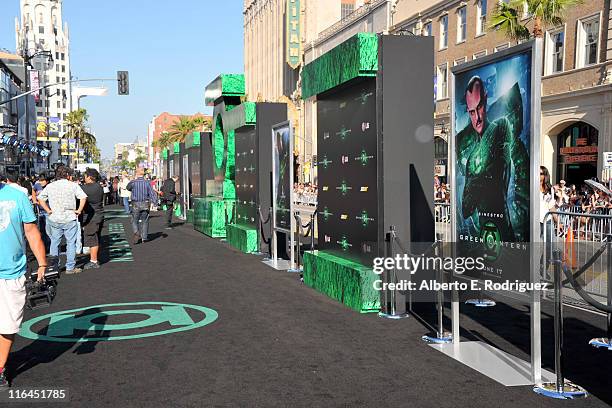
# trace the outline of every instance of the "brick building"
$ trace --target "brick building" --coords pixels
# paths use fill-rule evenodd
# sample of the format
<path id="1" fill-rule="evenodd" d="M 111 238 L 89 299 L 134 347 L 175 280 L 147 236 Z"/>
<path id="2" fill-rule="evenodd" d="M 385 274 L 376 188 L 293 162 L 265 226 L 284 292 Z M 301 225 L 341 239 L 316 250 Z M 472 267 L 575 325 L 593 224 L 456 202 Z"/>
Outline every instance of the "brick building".
<path id="1" fill-rule="evenodd" d="M 541 155 L 542 163 L 550 170 L 554 182 L 564 178 L 569 183 L 581 183 L 584 178 L 602 175 L 603 151 L 612 151 L 612 35 L 609 31 L 610 25 L 610 2 L 605 0 L 589 0 L 569 11 L 564 25 L 547 29 L 544 40 L 544 68 L 542 79 Z M 436 105 L 435 120 L 436 164 L 440 165 L 437 170 L 446 173 L 447 155 L 447 139 L 450 128 L 449 71 L 451 67 L 501 50 L 516 44 L 501 33 L 487 29 L 489 18 L 494 9 L 494 0 L 472 0 L 468 1 L 450 0 L 435 1 L 413 0 L 398 0 L 395 6 L 392 32 L 407 31 L 415 35 L 435 35 L 435 63 Z M 581 158 L 569 157 L 572 148 L 586 143 L 594 153 Z"/>
<path id="2" fill-rule="evenodd" d="M 212 120 L 211 116 L 200 113 L 197 113 L 193 115 L 188 115 L 172 114 L 167 112 L 163 112 L 152 119 L 148 126 L 147 139 L 148 153 L 147 151 L 148 161 L 148 165 L 153 167 L 155 171 L 155 174 L 162 174 L 158 172 L 161 160 L 160 156 L 161 152 L 159 148 L 153 148 L 153 142 L 159 139 L 163 133 L 169 131 L 174 123 L 180 120 L 180 118 L 186 116 L 190 118 L 203 117 Z"/>

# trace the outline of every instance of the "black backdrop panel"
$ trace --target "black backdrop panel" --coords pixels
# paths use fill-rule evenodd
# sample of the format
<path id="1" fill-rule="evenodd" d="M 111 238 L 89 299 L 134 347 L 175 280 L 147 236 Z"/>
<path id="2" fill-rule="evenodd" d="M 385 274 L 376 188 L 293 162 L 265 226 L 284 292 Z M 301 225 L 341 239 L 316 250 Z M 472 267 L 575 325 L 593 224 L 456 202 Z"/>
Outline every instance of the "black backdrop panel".
<path id="1" fill-rule="evenodd" d="M 193 148 L 187 149 L 188 153 L 189 161 L 189 183 L 190 183 L 188 192 L 190 196 L 190 208 L 192 204 L 191 198 L 194 196 L 201 196 L 201 166 L 200 157 L 201 155 L 199 147 L 191 147 Z"/>
<path id="2" fill-rule="evenodd" d="M 374 78 L 350 82 L 342 87 L 319 96 L 317 104 L 318 116 L 318 177 L 319 183 L 318 208 L 319 248 L 368 265 L 377 252 L 378 205 L 377 190 L 376 82 Z"/>
<path id="3" fill-rule="evenodd" d="M 235 134 L 236 158 L 235 172 L 237 203 L 237 217 L 238 223 L 256 227 L 257 215 L 257 177 L 258 173 L 257 162 L 257 145 L 256 128 L 253 126 L 247 126 L 236 130 Z"/>

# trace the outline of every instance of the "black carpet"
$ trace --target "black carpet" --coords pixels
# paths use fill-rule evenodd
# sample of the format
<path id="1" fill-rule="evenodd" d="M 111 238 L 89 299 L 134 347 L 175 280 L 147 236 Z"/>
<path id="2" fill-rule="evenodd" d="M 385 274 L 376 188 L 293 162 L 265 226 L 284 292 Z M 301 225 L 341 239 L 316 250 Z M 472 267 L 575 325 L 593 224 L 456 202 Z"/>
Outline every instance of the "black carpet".
<path id="1" fill-rule="evenodd" d="M 26 320 L 43 314 L 101 304 L 152 301 L 172 302 L 205 306 L 219 312 L 218 321 L 199 329 L 144 339 L 79 343 L 54 343 L 17 338 L 8 367 L 15 373 L 14 386 L 19 388 L 38 387 L 68 388 L 72 406 L 157 407 L 337 407 L 464 407 L 483 406 L 504 407 L 583 407 L 606 406 L 612 403 L 612 381 L 607 377 L 612 363 L 612 352 L 592 350 L 585 342 L 604 333 L 605 318 L 569 309 L 566 313 L 567 376 L 592 392 L 590 398 L 580 401 L 553 401 L 534 394 L 529 387 L 505 387 L 432 349 L 419 339 L 428 329 L 415 317 L 399 321 L 382 320 L 375 315 L 360 315 L 301 284 L 298 275 L 273 270 L 261 263 L 258 257 L 239 253 L 220 241 L 207 238 L 185 225 L 170 231 L 163 230 L 161 217 L 153 217 L 150 242 L 132 248 L 133 262 L 107 262 L 114 257 L 108 250 L 103 252 L 105 263 L 101 269 L 61 278 L 58 298 L 50 308 L 26 313 Z M 529 351 L 529 309 L 520 305 L 502 304 L 485 312 L 463 307 L 462 323 L 466 339 L 480 339 L 526 359 Z M 552 332 L 551 311 L 544 306 L 543 329 L 546 336 Z M 433 321 L 433 306 L 420 305 L 417 310 L 425 321 Z M 544 344 L 545 365 L 552 366 L 552 341 Z M 106 222 L 124 223 L 127 239 L 131 236 L 127 218 L 115 218 Z"/>

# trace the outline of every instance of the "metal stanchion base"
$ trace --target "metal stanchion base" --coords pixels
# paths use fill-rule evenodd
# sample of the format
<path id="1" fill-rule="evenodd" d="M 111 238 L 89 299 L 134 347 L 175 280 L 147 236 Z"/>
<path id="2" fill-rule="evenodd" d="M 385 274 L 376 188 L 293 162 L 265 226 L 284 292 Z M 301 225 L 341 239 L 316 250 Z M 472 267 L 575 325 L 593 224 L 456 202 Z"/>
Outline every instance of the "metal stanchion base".
<path id="1" fill-rule="evenodd" d="M 382 312 L 379 312 L 378 316 L 382 318 L 397 320 L 409 317 L 409 314 L 407 313 L 395 314 L 390 314 Z"/>
<path id="2" fill-rule="evenodd" d="M 434 335 L 426 335 L 422 336 L 422 340 L 428 343 L 433 344 L 442 344 L 451 343 L 453 339 L 452 334 L 448 332 L 445 332 L 441 335 L 437 333 Z"/>
<path id="3" fill-rule="evenodd" d="M 595 338 L 591 340 L 590 339 L 589 344 L 592 346 L 596 348 L 604 348 L 612 351 L 612 344 L 611 339 L 605 338 Z"/>
<path id="4" fill-rule="evenodd" d="M 566 381 L 562 391 L 558 390 L 556 382 L 549 383 L 545 383 L 538 385 L 533 388 L 533 391 L 538 394 L 551 398 L 560 399 L 577 399 L 586 398 L 588 395 L 587 391 L 582 388 L 582 387 L 575 385 L 570 382 Z"/>
<path id="5" fill-rule="evenodd" d="M 485 308 L 488 307 L 492 307 L 496 306 L 496 302 L 492 300 L 488 299 L 470 299 L 465 302 L 465 304 L 473 305 L 473 306 Z"/>
<path id="6" fill-rule="evenodd" d="M 287 270 L 287 272 L 292 273 L 302 273 L 303 271 L 303 269 L 301 268 L 291 268 Z"/>

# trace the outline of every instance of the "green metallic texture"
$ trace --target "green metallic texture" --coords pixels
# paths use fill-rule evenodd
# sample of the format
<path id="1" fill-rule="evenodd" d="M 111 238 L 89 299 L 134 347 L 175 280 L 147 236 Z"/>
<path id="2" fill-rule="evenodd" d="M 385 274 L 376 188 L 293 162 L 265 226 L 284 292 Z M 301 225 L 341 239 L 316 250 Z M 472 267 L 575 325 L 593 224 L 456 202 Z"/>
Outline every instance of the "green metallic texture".
<path id="1" fill-rule="evenodd" d="M 230 245 L 239 250 L 245 253 L 254 253 L 258 251 L 258 235 L 256 229 L 246 225 L 236 224 L 231 224 L 227 226 L 227 240 Z"/>
<path id="2" fill-rule="evenodd" d="M 188 149 L 194 147 L 199 147 L 201 144 L 201 136 L 200 132 L 194 132 L 186 136 L 185 141 L 185 148 Z"/>
<path id="3" fill-rule="evenodd" d="M 176 154 L 180 154 L 180 143 L 178 142 L 174 142 L 173 147 L 173 153 Z"/>
<path id="4" fill-rule="evenodd" d="M 166 148 L 162 150 L 162 159 L 167 160 L 168 158 L 168 149 Z"/>
<path id="5" fill-rule="evenodd" d="M 366 33 L 359 33 L 352 37 L 305 66 L 302 73 L 302 98 L 306 99 L 334 88 L 358 77 L 375 77 L 378 69 L 378 38 L 376 34 Z"/>
<path id="6" fill-rule="evenodd" d="M 374 289 L 374 281 L 379 278 L 371 269 L 360 264 L 331 254 L 324 251 L 313 251 L 304 253 L 303 278 L 306 285 L 344 304 L 348 307 L 361 313 L 379 312 L 380 308 L 380 293 Z"/>
<path id="7" fill-rule="evenodd" d="M 221 199 L 213 197 L 194 198 L 194 229 L 204 234 L 214 238 L 224 238 L 226 234 L 225 227 L 226 220 L 225 209 L 226 208 L 225 201 Z"/>
<path id="8" fill-rule="evenodd" d="M 235 130 L 245 126 L 252 126 L 256 125 L 256 103 L 252 102 L 244 102 L 233 109 L 223 114 L 223 125 L 226 131 Z"/>
<path id="9" fill-rule="evenodd" d="M 194 220 L 194 210 L 192 209 L 188 209 L 190 210 L 187 210 L 186 218 L 186 222 L 189 224 L 193 224 Z"/>
<path id="10" fill-rule="evenodd" d="M 245 95 L 245 81 L 244 74 L 222 74 L 205 87 L 205 104 L 208 106 L 213 106 L 223 97 L 237 97 Z"/>

